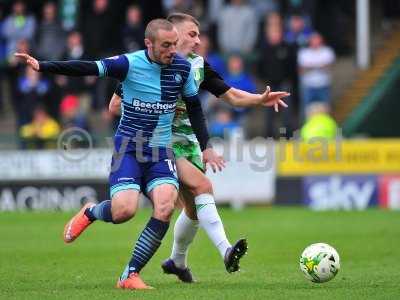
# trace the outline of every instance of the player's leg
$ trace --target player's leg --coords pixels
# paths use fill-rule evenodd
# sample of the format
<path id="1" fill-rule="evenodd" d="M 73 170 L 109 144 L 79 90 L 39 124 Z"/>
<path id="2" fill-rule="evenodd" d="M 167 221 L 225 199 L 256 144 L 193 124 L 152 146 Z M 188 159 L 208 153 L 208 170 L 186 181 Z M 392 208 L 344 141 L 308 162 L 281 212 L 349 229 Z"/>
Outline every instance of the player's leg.
<path id="1" fill-rule="evenodd" d="M 146 230 L 149 226 L 149 222 L 136 243 L 133 254 L 123 273 L 119 278 L 117 282 L 117 287 L 124 289 L 151 289 L 151 287 L 144 283 L 139 274 L 140 270 L 147 262 L 142 261 L 143 257 L 147 254 L 148 248 L 152 246 L 152 241 L 147 240 L 147 234 Z M 129 191 L 119 191 L 113 199 L 113 219 L 120 223 L 133 217 L 138 207 L 139 192 L 136 190 L 136 197 L 134 202 L 135 206 L 134 208 L 129 204 L 124 201 L 124 197 L 129 195 Z M 137 252 L 139 248 L 141 252 Z M 139 263 L 138 266 L 135 264 Z"/>
<path id="2" fill-rule="evenodd" d="M 184 200 L 186 211 L 190 211 L 190 207 L 195 203 L 197 217 L 201 226 L 218 249 L 222 257 L 224 257 L 226 251 L 231 245 L 228 240 L 220 217 L 216 208 L 211 182 L 205 175 L 190 162 L 185 159 L 179 159 L 177 163 L 179 178 L 182 184 L 190 193 L 186 193 Z M 190 198 L 190 194 L 194 195 Z"/>
<path id="3" fill-rule="evenodd" d="M 224 260 L 225 265 L 228 272 L 236 272 L 239 268 L 239 260 L 247 252 L 247 242 L 244 238 L 239 240 L 232 246 L 227 239 L 223 224 L 217 210 L 213 194 L 211 181 L 203 173 L 190 162 L 184 159 L 179 159 L 177 162 L 179 177 L 181 183 L 193 196 L 193 200 L 190 199 L 190 194 L 185 194 L 185 210 L 188 211 L 191 209 L 187 206 L 192 206 L 194 201 L 196 212 L 200 225 L 206 232 L 209 237 L 217 248 L 221 256 Z"/>
<path id="4" fill-rule="evenodd" d="M 169 227 L 169 220 L 172 215 L 177 194 L 177 190 L 175 186 L 168 184 L 164 184 L 156 187 L 149 194 L 154 206 L 154 211 L 152 216 L 141 233 L 134 247 L 133 254 L 118 282 L 118 287 L 128 289 L 143 289 L 150 288 L 140 279 L 139 274 L 158 249 Z"/>
<path id="5" fill-rule="evenodd" d="M 97 204 L 91 203 L 87 203 L 66 225 L 64 229 L 64 241 L 67 243 L 73 242 L 84 230 L 96 220 L 100 220 L 106 222 L 121 223 L 129 219 L 133 216 L 137 209 L 138 196 L 140 189 L 141 172 L 138 164 L 134 156 L 130 153 L 119 154 L 115 153 L 113 157 L 109 179 L 110 187 L 110 195 L 112 200 L 106 200 Z"/>
<path id="6" fill-rule="evenodd" d="M 152 201 L 154 210 L 153 213 L 153 218 L 169 223 L 174 210 L 174 208 L 177 198 L 178 194 L 177 187 L 172 184 L 161 184 L 153 188 L 149 195 Z"/>
<path id="7" fill-rule="evenodd" d="M 183 269 L 187 268 L 187 262 L 188 250 L 189 246 L 192 242 L 198 230 L 199 226 L 199 222 L 196 214 L 193 196 L 191 194 L 185 187 L 181 185 L 179 193 L 179 202 L 182 204 L 183 208 L 178 217 L 175 223 L 174 228 L 174 239 L 170 258 L 173 260 L 175 265 L 179 268 Z"/>
<path id="8" fill-rule="evenodd" d="M 181 185 L 179 193 L 179 202 L 184 208 L 179 215 L 174 226 L 174 241 L 170 258 L 164 261 L 161 266 L 165 274 L 175 274 L 182 282 L 191 283 L 195 281 L 190 270 L 187 266 L 187 261 L 188 249 L 196 234 L 199 227 L 194 202 L 192 196 L 185 196 L 189 191 L 182 186 Z M 178 142 L 173 145 L 174 154 L 176 158 L 178 172 L 179 174 L 179 161 L 182 159 L 186 160 L 186 157 L 192 157 L 192 163 L 197 165 L 201 169 L 204 167 L 200 155 L 198 155 L 199 151 L 198 145 L 194 143 L 180 143 Z M 187 203 L 191 200 L 191 204 Z"/>
<path id="9" fill-rule="evenodd" d="M 174 274 L 183 282 L 189 283 L 196 282 L 190 270 L 187 266 L 187 261 L 189 245 L 191 244 L 196 234 L 199 227 L 199 223 L 197 219 L 193 198 L 186 189 L 180 186 L 178 202 L 179 201 L 184 208 L 179 215 L 174 226 L 174 238 L 171 255 L 169 259 L 165 260 L 161 266 L 165 274 Z M 192 201 L 192 205 L 185 204 L 189 201 Z M 184 198 L 189 200 L 181 200 Z"/>
<path id="10" fill-rule="evenodd" d="M 170 219 L 172 215 L 177 197 L 177 180 L 164 178 L 157 181 L 153 181 L 154 186 L 147 188 L 147 193 L 153 204 L 153 214 L 139 238 L 136 244 L 133 252 L 133 256 L 129 264 L 129 272 L 140 272 L 157 250 L 169 227 Z M 167 182 L 170 180 L 176 183 Z"/>
<path id="11" fill-rule="evenodd" d="M 138 200 L 139 192 L 134 189 L 117 192 L 117 194 L 113 196 L 112 200 L 106 200 L 98 204 L 89 203 L 85 204 L 82 208 L 66 225 L 64 229 L 64 241 L 67 243 L 71 243 L 77 238 L 96 220 L 101 220 L 105 222 L 111 222 L 115 224 L 122 223 L 132 218 L 136 212 L 138 205 Z"/>
<path id="12" fill-rule="evenodd" d="M 166 159 L 155 163 L 146 170 L 145 178 L 146 192 L 153 204 L 153 214 L 140 235 L 134 247 L 133 254 L 122 275 L 119 281 L 118 286 L 122 288 L 133 289 L 144 288 L 148 287 L 143 283 L 146 287 L 138 286 L 137 281 L 139 273 L 155 253 L 159 247 L 169 227 L 169 223 L 174 209 L 175 202 L 177 198 L 178 183 L 174 173 L 175 166 L 172 160 Z"/>
<path id="13" fill-rule="evenodd" d="M 176 274 L 183 282 L 194 282 L 191 274 L 187 267 L 187 256 L 188 248 L 195 236 L 199 227 L 199 223 L 197 218 L 194 200 L 189 191 L 182 185 L 179 192 L 179 202 L 184 207 L 177 219 L 174 226 L 174 239 L 171 256 L 161 265 L 164 272 L 168 274 Z M 176 158 L 177 170 L 179 175 L 181 167 L 180 161 L 190 158 L 192 163 L 198 167 L 201 171 L 203 168 L 203 164 L 201 159 L 200 150 L 198 145 L 190 142 L 186 143 L 180 143 L 178 142 L 173 145 L 174 154 Z"/>
<path id="14" fill-rule="evenodd" d="M 99 220 L 106 222 L 111 222 L 115 224 L 123 223 L 131 219 L 136 213 L 138 204 L 139 188 L 129 188 L 127 185 L 124 190 L 120 190 L 112 196 L 112 200 L 105 200 L 96 205 L 92 205 L 85 209 L 84 213 L 88 218 L 92 222 Z"/>

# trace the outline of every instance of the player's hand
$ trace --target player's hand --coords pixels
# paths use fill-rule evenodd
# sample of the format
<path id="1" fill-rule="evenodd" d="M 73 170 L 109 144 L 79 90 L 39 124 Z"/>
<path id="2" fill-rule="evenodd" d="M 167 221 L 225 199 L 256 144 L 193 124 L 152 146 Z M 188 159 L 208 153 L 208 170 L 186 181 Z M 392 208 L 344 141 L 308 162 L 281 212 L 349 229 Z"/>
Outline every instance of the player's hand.
<path id="1" fill-rule="evenodd" d="M 269 86 L 267 86 L 266 91 L 261 95 L 262 99 L 263 100 L 261 102 L 263 106 L 271 107 L 272 105 L 277 113 L 278 112 L 280 106 L 287 108 L 289 106 L 281 99 L 290 95 L 290 93 L 282 91 L 271 92 Z"/>
<path id="2" fill-rule="evenodd" d="M 225 162 L 222 156 L 218 155 L 212 148 L 208 148 L 203 151 L 203 162 L 205 170 L 207 170 L 207 164 L 210 165 L 214 173 L 216 173 L 217 170 L 222 171 L 223 168 L 225 168 Z"/>
<path id="3" fill-rule="evenodd" d="M 39 64 L 38 60 L 31 56 L 25 53 L 15 53 L 14 56 L 23 61 L 33 69 L 33 70 L 38 71 L 39 71 Z"/>

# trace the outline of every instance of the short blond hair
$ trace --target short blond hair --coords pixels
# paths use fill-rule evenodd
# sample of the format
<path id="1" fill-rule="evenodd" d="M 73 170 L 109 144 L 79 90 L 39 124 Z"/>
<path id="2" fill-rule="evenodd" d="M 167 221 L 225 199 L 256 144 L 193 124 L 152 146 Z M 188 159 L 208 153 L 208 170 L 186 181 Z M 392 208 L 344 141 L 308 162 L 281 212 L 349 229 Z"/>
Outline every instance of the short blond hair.
<path id="1" fill-rule="evenodd" d="M 151 21 L 150 21 L 146 27 L 145 32 L 145 38 L 149 39 L 149 40 L 153 41 L 156 39 L 158 31 L 161 30 L 170 31 L 174 30 L 174 25 L 169 21 L 165 19 L 155 19 Z"/>
<path id="2" fill-rule="evenodd" d="M 167 18 L 167 20 L 174 24 L 182 23 L 183 22 L 188 21 L 193 23 L 197 26 L 200 27 L 200 22 L 194 17 L 188 14 L 182 13 L 171 13 Z"/>

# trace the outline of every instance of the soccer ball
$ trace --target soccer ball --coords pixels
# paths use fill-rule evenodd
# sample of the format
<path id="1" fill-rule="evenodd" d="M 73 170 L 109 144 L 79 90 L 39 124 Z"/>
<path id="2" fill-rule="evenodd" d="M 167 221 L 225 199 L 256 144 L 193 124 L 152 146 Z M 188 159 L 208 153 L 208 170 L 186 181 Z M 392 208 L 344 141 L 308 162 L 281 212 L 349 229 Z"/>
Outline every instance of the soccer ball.
<path id="1" fill-rule="evenodd" d="M 301 255 L 300 260 L 300 268 L 303 273 L 307 279 L 313 282 L 317 283 L 321 283 L 326 282 L 334 278 L 338 272 L 340 268 L 340 260 L 339 255 L 335 249 L 331 246 L 327 244 L 323 243 L 316 243 L 309 246 L 305 249 Z"/>

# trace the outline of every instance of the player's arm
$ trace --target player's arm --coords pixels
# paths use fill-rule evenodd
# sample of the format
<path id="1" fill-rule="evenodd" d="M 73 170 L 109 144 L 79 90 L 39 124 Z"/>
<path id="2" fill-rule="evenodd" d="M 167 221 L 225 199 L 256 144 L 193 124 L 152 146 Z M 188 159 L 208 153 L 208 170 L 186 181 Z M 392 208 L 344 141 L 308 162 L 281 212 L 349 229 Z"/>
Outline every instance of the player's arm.
<path id="1" fill-rule="evenodd" d="M 209 143 L 209 139 L 210 139 L 203 110 L 201 106 L 200 100 L 197 95 L 187 97 L 182 97 L 185 102 L 188 115 L 190 122 L 197 139 L 198 139 L 200 145 L 201 151 L 203 151 L 211 146 Z"/>
<path id="2" fill-rule="evenodd" d="M 226 84 L 220 75 L 205 61 L 204 68 L 204 80 L 200 86 L 200 88 L 208 91 L 218 98 L 222 99 L 234 106 L 241 107 L 253 106 L 258 105 L 270 106 L 274 106 L 276 111 L 280 106 L 287 107 L 286 103 L 280 98 L 282 98 L 291 95 L 286 92 L 270 92 L 269 86 L 263 94 L 255 94 L 244 91 L 230 86 Z"/>
<path id="3" fill-rule="evenodd" d="M 203 161 L 205 168 L 208 163 L 210 165 L 214 173 L 218 169 L 220 172 L 225 165 L 223 158 L 217 154 L 212 148 L 212 146 L 209 142 L 210 139 L 207 127 L 206 122 L 205 116 L 203 112 L 200 100 L 197 94 L 197 88 L 194 81 L 193 70 L 191 70 L 190 74 L 185 83 L 183 89 L 182 93 L 182 97 L 185 102 L 189 120 L 192 128 L 200 145 L 201 150 L 203 154 Z"/>
<path id="4" fill-rule="evenodd" d="M 116 116 L 121 115 L 121 97 L 114 93 L 112 96 L 112 97 L 109 104 L 109 112 L 114 115 Z"/>
<path id="5" fill-rule="evenodd" d="M 36 71 L 41 72 L 48 73 L 71 76 L 85 76 L 112 77 L 120 80 L 124 80 L 127 74 L 129 67 L 129 62 L 126 56 L 122 55 L 97 61 L 85 61 L 81 60 L 61 61 L 39 61 L 30 55 L 23 53 L 16 53 L 15 56 L 23 60 Z"/>
<path id="6" fill-rule="evenodd" d="M 209 142 L 210 139 L 206 123 L 206 121 L 201 105 L 200 100 L 197 95 L 189 97 L 182 97 L 185 102 L 187 111 L 191 126 L 193 130 L 200 145 L 201 150 L 203 154 L 203 161 L 205 168 L 208 163 L 210 165 L 214 173 L 215 173 L 217 169 L 220 171 L 225 167 L 224 159 L 213 150 L 212 146 Z"/>
<path id="7" fill-rule="evenodd" d="M 109 112 L 114 115 L 116 116 L 121 115 L 121 109 L 122 91 L 122 85 L 123 84 L 119 83 L 110 101 L 109 106 Z"/>

